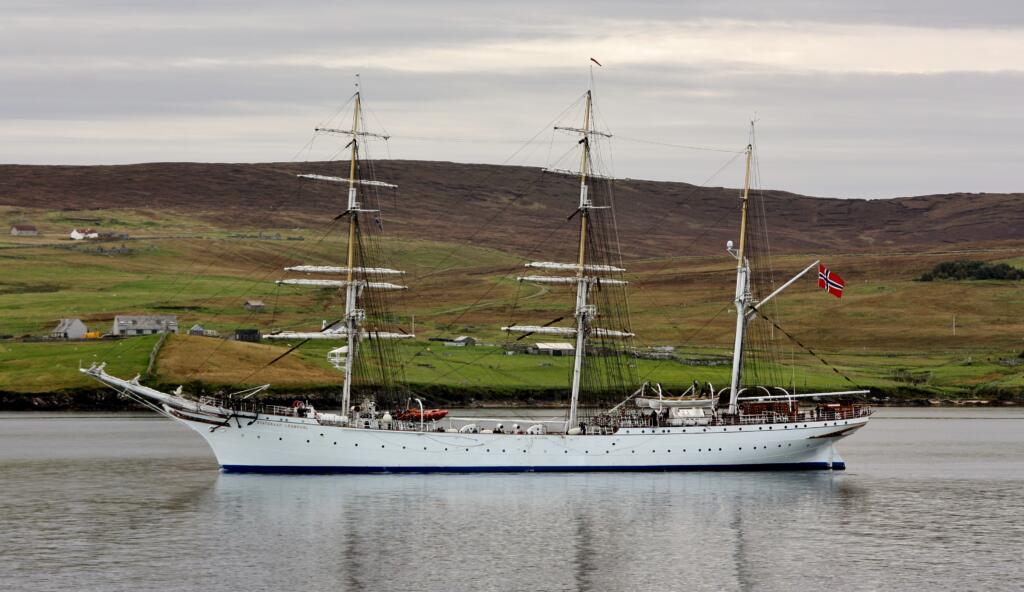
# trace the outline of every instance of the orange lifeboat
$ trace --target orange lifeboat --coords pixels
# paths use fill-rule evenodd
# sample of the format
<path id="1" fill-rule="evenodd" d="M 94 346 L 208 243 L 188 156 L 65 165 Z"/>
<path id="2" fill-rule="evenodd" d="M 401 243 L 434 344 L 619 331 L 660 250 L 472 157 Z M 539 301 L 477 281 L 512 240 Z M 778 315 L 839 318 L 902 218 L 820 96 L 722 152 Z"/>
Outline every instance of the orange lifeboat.
<path id="1" fill-rule="evenodd" d="M 448 409 L 427 409 L 422 412 L 422 421 L 438 421 L 448 415 Z M 417 408 L 411 408 L 400 412 L 396 415 L 396 419 L 403 421 L 421 421 L 421 411 Z"/>

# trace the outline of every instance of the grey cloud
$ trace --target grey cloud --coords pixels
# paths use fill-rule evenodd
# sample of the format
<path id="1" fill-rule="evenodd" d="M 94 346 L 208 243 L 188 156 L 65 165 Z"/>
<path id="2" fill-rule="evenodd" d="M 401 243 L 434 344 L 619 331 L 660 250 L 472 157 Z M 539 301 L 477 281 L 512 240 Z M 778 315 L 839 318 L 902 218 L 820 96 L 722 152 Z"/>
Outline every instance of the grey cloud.
<path id="1" fill-rule="evenodd" d="M 393 135 L 392 157 L 503 163 L 518 145 L 580 95 L 587 82 L 584 68 L 429 74 L 373 68 L 330 69 L 313 65 L 273 65 L 266 61 L 288 54 L 367 55 L 399 49 L 467 46 L 479 40 L 543 40 L 569 22 L 597 34 L 616 20 L 666 22 L 721 18 L 911 25 L 1008 27 L 1024 25 L 1024 10 L 1015 2 L 911 2 L 790 1 L 737 6 L 720 2 L 599 2 L 577 3 L 523 2 L 512 4 L 389 2 L 343 6 L 333 2 L 313 2 L 297 7 L 276 2 L 217 2 L 8 3 L 3 11 L 17 26 L 0 24 L 0 134 L 0 162 L 132 162 L 142 160 L 286 160 L 309 138 L 309 132 L 351 94 L 353 75 L 361 71 L 369 106 Z M 1017 140 L 1024 128 L 1019 102 L 1024 92 L 1024 74 L 957 72 L 933 75 L 834 74 L 768 70 L 736 63 L 702 67 L 651 65 L 598 69 L 596 93 L 604 120 L 616 135 L 613 163 L 619 176 L 701 182 L 731 157 L 727 154 L 670 148 L 636 140 L 734 148 L 746 144 L 746 120 L 757 111 L 764 185 L 808 194 L 870 197 L 953 191 L 1010 191 L 1020 189 L 1015 173 L 1024 156 Z M 548 146 L 541 143 L 511 164 L 544 165 Z M 714 185 L 738 185 L 738 168 L 732 167 L 710 182 Z M 204 58 L 213 62 L 183 66 L 182 62 Z"/>

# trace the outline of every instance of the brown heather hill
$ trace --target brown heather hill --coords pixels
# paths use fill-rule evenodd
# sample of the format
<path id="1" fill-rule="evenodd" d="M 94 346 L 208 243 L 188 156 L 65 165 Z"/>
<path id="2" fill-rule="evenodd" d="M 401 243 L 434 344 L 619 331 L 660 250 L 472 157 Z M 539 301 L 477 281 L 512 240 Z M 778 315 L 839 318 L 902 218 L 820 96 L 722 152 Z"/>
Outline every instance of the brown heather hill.
<path id="1" fill-rule="evenodd" d="M 50 166 L 0 165 L 0 205 L 66 210 L 119 208 L 184 212 L 231 226 L 270 227 L 301 223 L 316 225 L 341 211 L 343 196 L 336 185 L 296 181 L 295 172 L 343 173 L 337 163 L 270 163 L 248 164 L 152 163 L 116 166 Z M 472 243 L 528 254 L 556 230 L 569 230 L 564 218 L 573 211 L 577 184 L 568 177 L 541 174 L 537 168 L 414 161 L 376 161 L 377 178 L 397 183 L 402 188 L 394 202 L 383 204 L 387 223 L 401 235 Z M 765 191 L 773 248 L 778 252 L 850 252 L 972 247 L 1024 238 L 1024 194 L 953 194 L 870 200 L 808 197 L 780 191 Z M 616 182 L 616 203 L 624 253 L 629 258 L 718 253 L 736 233 L 739 189 L 716 187 L 699 188 L 685 183 L 624 180 Z M 568 244 L 572 241 L 551 240 L 548 245 Z"/>

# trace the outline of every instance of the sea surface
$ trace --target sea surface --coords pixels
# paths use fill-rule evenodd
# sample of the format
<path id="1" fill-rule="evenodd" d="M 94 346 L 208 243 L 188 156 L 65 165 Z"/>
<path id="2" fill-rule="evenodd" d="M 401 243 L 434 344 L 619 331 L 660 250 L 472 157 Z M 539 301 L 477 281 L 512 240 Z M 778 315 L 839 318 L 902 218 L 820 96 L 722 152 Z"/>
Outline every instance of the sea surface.
<path id="1" fill-rule="evenodd" d="M 1024 590 L 1024 409 L 881 409 L 866 428 L 839 444 L 849 468 L 844 472 L 730 473 L 297 476 L 221 474 L 201 436 L 167 419 L 137 414 L 0 414 L 0 591 L 174 591 L 545 590 L 768 590 Z"/>

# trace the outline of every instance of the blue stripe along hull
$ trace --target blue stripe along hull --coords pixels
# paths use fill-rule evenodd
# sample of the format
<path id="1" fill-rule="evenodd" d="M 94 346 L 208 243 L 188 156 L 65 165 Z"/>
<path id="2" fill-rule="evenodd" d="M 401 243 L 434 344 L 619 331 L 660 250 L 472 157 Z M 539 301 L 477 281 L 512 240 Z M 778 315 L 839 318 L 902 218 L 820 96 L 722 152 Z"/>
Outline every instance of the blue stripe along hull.
<path id="1" fill-rule="evenodd" d="M 379 474 L 402 473 L 507 473 L 530 472 L 678 472 L 711 471 L 717 472 L 730 471 L 789 471 L 812 470 L 845 470 L 845 462 L 808 462 L 806 463 L 777 463 L 730 465 L 662 465 L 619 467 L 580 466 L 552 467 L 524 467 L 510 466 L 486 467 L 378 467 L 312 466 L 225 465 L 220 466 L 224 472 L 237 473 L 310 474 Z"/>

